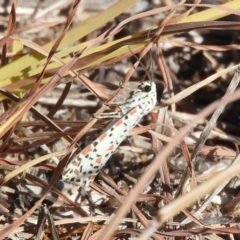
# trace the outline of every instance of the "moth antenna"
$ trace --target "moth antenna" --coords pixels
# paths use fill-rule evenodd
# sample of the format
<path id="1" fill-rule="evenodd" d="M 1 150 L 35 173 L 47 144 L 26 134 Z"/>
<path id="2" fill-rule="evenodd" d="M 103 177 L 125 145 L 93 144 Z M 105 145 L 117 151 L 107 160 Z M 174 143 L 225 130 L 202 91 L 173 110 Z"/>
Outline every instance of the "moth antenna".
<path id="1" fill-rule="evenodd" d="M 136 55 L 132 52 L 131 48 L 129 46 L 129 50 L 132 54 L 132 55 L 139 63 L 143 68 L 145 71 L 146 75 L 145 74 L 144 79 L 147 74 L 148 77 L 150 81 L 151 80 L 151 76 L 149 75 L 149 71 L 148 70 L 141 60 L 142 59 L 138 59 Z"/>

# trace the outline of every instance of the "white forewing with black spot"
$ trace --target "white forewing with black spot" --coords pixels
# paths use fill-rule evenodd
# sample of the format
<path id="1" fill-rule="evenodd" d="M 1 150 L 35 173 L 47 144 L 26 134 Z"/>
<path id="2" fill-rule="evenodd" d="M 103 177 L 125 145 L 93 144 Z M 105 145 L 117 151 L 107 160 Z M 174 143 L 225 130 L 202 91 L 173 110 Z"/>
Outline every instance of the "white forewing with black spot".
<path id="1" fill-rule="evenodd" d="M 93 142 L 82 150 L 77 156 L 70 160 L 63 173 L 62 178 L 64 182 L 79 184 L 81 186 L 88 186 L 94 179 L 100 170 L 106 163 L 116 149 L 127 136 L 129 132 L 133 129 L 142 117 L 147 114 L 153 109 L 156 104 L 157 100 L 157 93 L 156 86 L 154 82 L 147 81 L 141 83 L 138 87 L 126 101 L 126 102 L 118 107 L 121 109 L 120 118 L 112 120 L 107 126 Z"/>

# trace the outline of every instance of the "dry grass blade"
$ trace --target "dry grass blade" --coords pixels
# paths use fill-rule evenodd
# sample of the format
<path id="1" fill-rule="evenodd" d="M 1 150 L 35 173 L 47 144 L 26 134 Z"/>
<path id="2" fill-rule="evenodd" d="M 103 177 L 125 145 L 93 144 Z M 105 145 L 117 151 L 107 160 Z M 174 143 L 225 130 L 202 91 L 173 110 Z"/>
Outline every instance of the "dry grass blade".
<path id="1" fill-rule="evenodd" d="M 63 130 L 55 123 L 50 119 L 52 114 L 58 109 L 57 106 L 60 104 L 59 101 L 63 100 L 64 96 L 62 94 L 62 96 L 59 100 L 57 104 L 56 108 L 54 108 L 48 115 L 50 116 L 47 116 L 38 111 L 37 111 L 35 107 L 31 107 L 30 111 L 32 111 L 34 113 L 44 122 L 51 128 L 57 132 L 63 133 Z M 10 99 L 15 100 L 13 101 L 18 102 L 21 100 L 9 92 L 0 90 L 0 92 L 4 95 L 5 95 Z M 72 140 L 69 136 L 65 136 L 66 140 L 68 140 L 70 143 Z M 29 126 L 29 123 L 26 125 Z M 19 127 L 21 124 L 20 122 Z M 1 145 L 4 146 L 4 144 Z M 68 84 L 67 85 L 68 87 Z"/>
<path id="2" fill-rule="evenodd" d="M 176 214 L 179 209 L 179 205 L 183 209 L 198 199 L 199 197 L 213 189 L 217 186 L 223 182 L 228 181 L 239 172 L 238 168 L 240 165 L 239 158 L 240 160 L 240 155 L 238 155 L 235 160 L 234 164 L 224 171 L 223 171 L 208 181 L 199 186 L 193 190 L 189 193 L 174 201 L 170 204 L 166 206 L 159 211 L 159 219 L 158 226 L 162 224 L 169 217 L 175 214 Z"/>
<path id="3" fill-rule="evenodd" d="M 214 112 L 209 122 L 203 131 L 200 137 L 200 139 L 191 157 L 192 157 L 192 164 L 195 164 L 196 157 L 200 150 L 203 146 L 211 132 L 216 125 L 217 120 L 224 110 L 225 106 L 226 108 L 226 103 L 225 105 L 218 106 L 218 107 Z M 229 85 L 224 96 L 225 97 L 232 94 L 236 89 L 238 86 L 240 82 L 240 67 L 238 67 L 238 68 L 235 72 L 234 76 Z"/>
<path id="4" fill-rule="evenodd" d="M 27 98 L 28 99 L 24 99 L 13 109 L 11 109 L 12 115 L 8 119 L 4 119 L 5 122 L 1 125 L 0 130 L 0 137 L 4 135 L 23 115 L 26 112 L 35 104 L 38 99 L 48 91 L 56 86 L 56 85 L 60 79 L 61 76 L 67 71 L 68 71 L 77 59 L 73 58 L 71 61 L 61 68 L 48 84 L 45 85 L 32 95 Z M 2 118 L 1 121 L 3 121 Z"/>
<path id="5" fill-rule="evenodd" d="M 50 230 L 52 237 L 53 240 L 58 240 L 59 238 L 59 237 L 56 231 L 52 217 L 46 205 L 44 203 L 44 205 L 40 207 L 40 209 L 38 219 L 37 230 L 36 239 L 40 239 L 44 237 L 44 227 L 47 219 L 49 224 Z"/>
<path id="6" fill-rule="evenodd" d="M 178 94 L 177 94 L 173 97 L 169 99 L 164 102 L 164 105 L 169 105 L 178 102 L 196 91 L 204 86 L 205 86 L 215 80 L 222 75 L 228 72 L 235 70 L 239 67 L 239 64 L 236 64 L 238 65 L 228 67 L 228 68 L 221 70 L 218 72 L 212 75 L 206 79 L 186 89 L 182 91 Z"/>
<path id="7" fill-rule="evenodd" d="M 93 223 L 90 222 L 90 224 L 89 222 L 82 236 L 82 240 L 84 240 L 87 239 L 85 240 L 89 239 L 90 236 L 93 230 Z"/>
<path id="8" fill-rule="evenodd" d="M 14 1 L 12 5 L 11 12 L 9 17 L 9 21 L 7 31 L 7 33 L 11 32 L 15 27 L 16 21 L 16 11 L 15 13 L 16 9 L 16 1 Z M 1 64 L 3 67 L 6 63 L 6 56 L 7 50 L 9 46 L 9 44 L 10 43 L 6 42 L 3 47 L 2 51 Z M 5 39 L 8 40 L 10 39 Z"/>
<path id="9" fill-rule="evenodd" d="M 12 171 L 12 172 L 7 175 L 2 179 L 0 181 L 0 185 L 2 185 L 4 184 L 11 179 L 28 169 L 42 162 L 52 158 L 52 157 L 59 156 L 63 155 L 65 153 L 63 152 L 59 152 L 57 153 L 52 153 L 39 158 L 25 164 Z"/>
<path id="10" fill-rule="evenodd" d="M 30 93 L 29 91 L 29 96 L 32 94 L 34 94 L 40 86 L 45 73 L 45 71 L 52 58 L 55 53 L 61 42 L 68 30 L 72 22 L 77 10 L 77 7 L 80 2 L 80 0 L 75 0 L 73 6 L 73 8 L 70 15 L 69 15 L 67 20 L 66 25 L 63 31 L 56 41 L 53 45 L 50 51 L 45 64 L 42 70 L 40 75 L 38 77 L 33 87 L 32 86 Z"/>
<path id="11" fill-rule="evenodd" d="M 41 206 L 40 209 L 38 217 L 37 228 L 36 239 L 41 239 L 44 235 L 44 228 L 46 221 L 47 217 L 46 216 L 46 212 L 44 212 L 44 207 L 46 206 Z"/>

